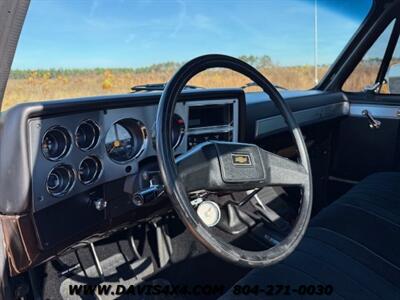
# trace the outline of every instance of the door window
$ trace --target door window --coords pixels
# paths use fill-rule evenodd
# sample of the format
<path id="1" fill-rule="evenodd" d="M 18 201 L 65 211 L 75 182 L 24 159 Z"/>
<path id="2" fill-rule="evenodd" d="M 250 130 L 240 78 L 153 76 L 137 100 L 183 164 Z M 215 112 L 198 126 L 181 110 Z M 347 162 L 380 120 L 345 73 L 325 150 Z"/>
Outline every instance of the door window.
<path id="1" fill-rule="evenodd" d="M 385 93 L 389 93 L 388 84 L 384 84 L 381 86 L 376 86 L 378 76 L 385 54 L 387 48 L 394 29 L 395 21 L 392 21 L 387 28 L 383 31 L 379 37 L 364 56 L 363 58 L 348 78 L 343 86 L 343 91 L 350 92 L 361 92 L 370 89 L 374 89 L 375 85 L 377 92 Z M 400 61 L 394 57 L 400 57 L 400 49 L 397 49 L 391 63 L 394 67 L 395 63 Z M 400 72 L 400 67 L 396 66 L 395 68 L 390 68 L 388 74 L 393 73 Z M 392 79 L 392 84 L 395 84 Z"/>

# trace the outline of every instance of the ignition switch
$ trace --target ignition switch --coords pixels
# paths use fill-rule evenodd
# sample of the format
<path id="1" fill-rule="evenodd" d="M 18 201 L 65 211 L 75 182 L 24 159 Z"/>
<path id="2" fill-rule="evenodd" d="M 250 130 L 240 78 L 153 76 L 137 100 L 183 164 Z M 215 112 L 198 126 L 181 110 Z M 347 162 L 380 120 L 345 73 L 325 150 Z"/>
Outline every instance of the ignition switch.
<path id="1" fill-rule="evenodd" d="M 159 198 L 164 194 L 164 187 L 161 180 L 157 162 L 153 162 L 148 164 L 141 166 L 139 173 L 127 177 L 124 184 L 124 192 L 129 193 L 132 203 L 136 206 L 142 206 L 148 204 L 150 204 Z"/>

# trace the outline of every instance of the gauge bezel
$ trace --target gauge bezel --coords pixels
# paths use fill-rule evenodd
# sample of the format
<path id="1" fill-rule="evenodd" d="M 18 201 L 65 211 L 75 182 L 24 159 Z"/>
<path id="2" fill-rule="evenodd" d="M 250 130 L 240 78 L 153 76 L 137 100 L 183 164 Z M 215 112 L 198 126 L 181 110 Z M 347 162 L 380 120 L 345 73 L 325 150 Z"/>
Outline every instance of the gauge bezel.
<path id="1" fill-rule="evenodd" d="M 179 146 L 182 142 L 186 131 L 186 125 L 184 120 L 179 114 L 175 113 L 173 118 L 175 118 L 176 117 L 184 122 L 183 125 L 183 129 L 179 134 L 178 138 L 176 142 L 173 146 L 173 150 L 174 150 L 179 147 Z"/>
<path id="2" fill-rule="evenodd" d="M 77 172 L 77 176 L 80 182 L 84 185 L 89 185 L 95 183 L 101 176 L 103 172 L 103 165 L 102 161 L 96 156 L 93 155 L 83 158 L 79 164 Z M 81 178 L 80 171 L 82 163 L 89 159 L 93 161 L 94 161 L 96 169 L 95 170 L 93 177 L 86 181 Z"/>
<path id="3" fill-rule="evenodd" d="M 174 145 L 172 147 L 173 150 L 176 150 L 181 144 L 184 138 L 186 131 L 186 125 L 185 121 L 179 114 L 175 113 L 174 115 L 174 119 L 176 117 L 184 122 L 183 126 L 183 130 L 179 133 L 178 138 Z M 156 146 L 155 137 L 156 139 L 155 132 L 156 124 L 154 123 L 152 127 L 152 141 L 153 149 L 157 151 Z M 171 137 L 171 141 L 172 143 L 172 139 Z"/>
<path id="4" fill-rule="evenodd" d="M 47 192 L 52 196 L 56 198 L 58 198 L 64 196 L 70 192 L 72 190 L 76 183 L 76 173 L 72 165 L 64 164 L 59 164 L 55 166 L 49 171 L 49 172 L 46 178 L 46 182 L 45 183 Z M 62 168 L 68 172 L 68 183 L 64 189 L 60 192 L 56 192 L 58 193 L 52 192 L 49 188 L 48 183 L 50 176 L 55 170 L 60 169 L 58 168 Z"/>
<path id="5" fill-rule="evenodd" d="M 95 147 L 99 144 L 101 133 L 101 129 L 99 125 L 94 120 L 90 119 L 85 119 L 87 120 L 83 120 L 77 127 L 75 131 L 75 143 L 76 147 L 82 151 L 86 152 L 92 149 L 97 148 Z M 91 143 L 88 147 L 83 147 L 79 146 L 78 141 L 78 131 L 79 129 L 83 124 L 87 124 L 91 126 L 92 129 L 94 129 L 94 138 Z"/>
<path id="6" fill-rule="evenodd" d="M 105 134 L 104 141 L 104 145 L 106 152 L 108 158 L 115 163 L 123 165 L 136 159 L 142 155 L 147 147 L 148 143 L 148 132 L 146 126 L 139 120 L 132 118 L 123 118 L 112 123 L 112 124 L 109 128 Z M 126 129 L 133 138 L 137 140 L 139 137 L 140 142 L 140 146 L 135 151 L 134 155 L 130 158 L 122 161 L 112 158 L 107 150 L 106 142 L 107 136 L 112 128 L 117 124 L 121 126 Z"/>
<path id="7" fill-rule="evenodd" d="M 58 161 L 63 158 L 67 156 L 70 152 L 72 148 L 72 137 L 70 131 L 65 127 L 59 125 L 55 125 L 47 129 L 43 135 L 41 141 L 41 150 L 42 154 L 47 160 L 52 161 Z M 57 131 L 61 132 L 65 139 L 65 146 L 63 150 L 59 155 L 55 157 L 51 157 L 48 155 L 43 151 L 43 147 L 44 141 L 46 136 L 53 131 Z"/>

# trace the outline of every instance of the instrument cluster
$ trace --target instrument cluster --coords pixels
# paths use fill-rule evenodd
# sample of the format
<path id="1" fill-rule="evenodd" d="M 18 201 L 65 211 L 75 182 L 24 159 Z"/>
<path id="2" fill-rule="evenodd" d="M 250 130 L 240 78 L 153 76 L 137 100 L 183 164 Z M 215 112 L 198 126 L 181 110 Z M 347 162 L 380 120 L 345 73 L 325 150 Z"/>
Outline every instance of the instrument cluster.
<path id="1" fill-rule="evenodd" d="M 78 113 L 44 118 L 31 119 L 29 123 L 30 155 L 34 209 L 38 210 L 47 207 L 67 198 L 84 192 L 88 192 L 96 186 L 134 174 L 139 171 L 139 164 L 143 159 L 156 156 L 155 131 L 156 105 L 112 109 Z M 199 142 L 215 139 L 237 140 L 237 125 L 232 123 L 233 115 L 230 111 L 225 113 L 230 121 L 221 120 L 208 124 L 212 116 L 212 111 L 217 112 L 218 116 L 223 115 L 218 109 L 232 109 L 235 102 L 236 124 L 238 109 L 236 100 L 218 100 L 208 100 L 204 110 L 200 111 L 204 101 L 192 101 L 177 104 L 171 127 L 171 143 L 176 155 L 183 154 Z M 219 105 L 210 106 L 210 103 Z"/>
<path id="2" fill-rule="evenodd" d="M 65 127 L 59 125 L 49 128 L 43 136 L 41 147 L 42 154 L 47 160 L 55 162 L 60 161 L 70 153 L 71 148 L 75 147 L 85 152 L 97 147 L 100 139 L 100 126 L 94 121 L 89 119 L 82 122 L 78 125 L 74 135 Z M 118 164 L 125 164 L 141 156 L 148 145 L 148 132 L 146 127 L 141 121 L 130 118 L 125 118 L 115 122 L 106 132 L 104 145 L 107 156 L 114 162 Z M 79 180 L 83 185 L 89 185 L 95 182 L 100 176 L 103 171 L 103 166 L 100 158 L 95 155 L 91 155 L 82 159 L 76 172 L 71 165 L 60 164 L 51 169 L 47 177 L 46 184 L 46 188 L 49 194 L 55 197 L 59 197 L 68 193 L 75 184 L 75 180 Z M 176 113 L 173 119 L 171 142 L 175 150 L 181 144 L 185 130 L 185 121 Z M 154 142 L 152 147 L 156 148 Z"/>

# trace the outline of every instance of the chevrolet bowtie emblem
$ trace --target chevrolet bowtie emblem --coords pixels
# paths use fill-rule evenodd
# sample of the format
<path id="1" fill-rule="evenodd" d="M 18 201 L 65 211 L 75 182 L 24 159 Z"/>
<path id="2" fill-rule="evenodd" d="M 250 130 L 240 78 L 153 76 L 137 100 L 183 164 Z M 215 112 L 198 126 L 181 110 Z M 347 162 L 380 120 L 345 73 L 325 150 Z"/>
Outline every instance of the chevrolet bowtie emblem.
<path id="1" fill-rule="evenodd" d="M 244 154 L 232 154 L 232 162 L 234 165 L 243 166 L 248 166 L 252 165 L 250 157 L 250 155 Z"/>

